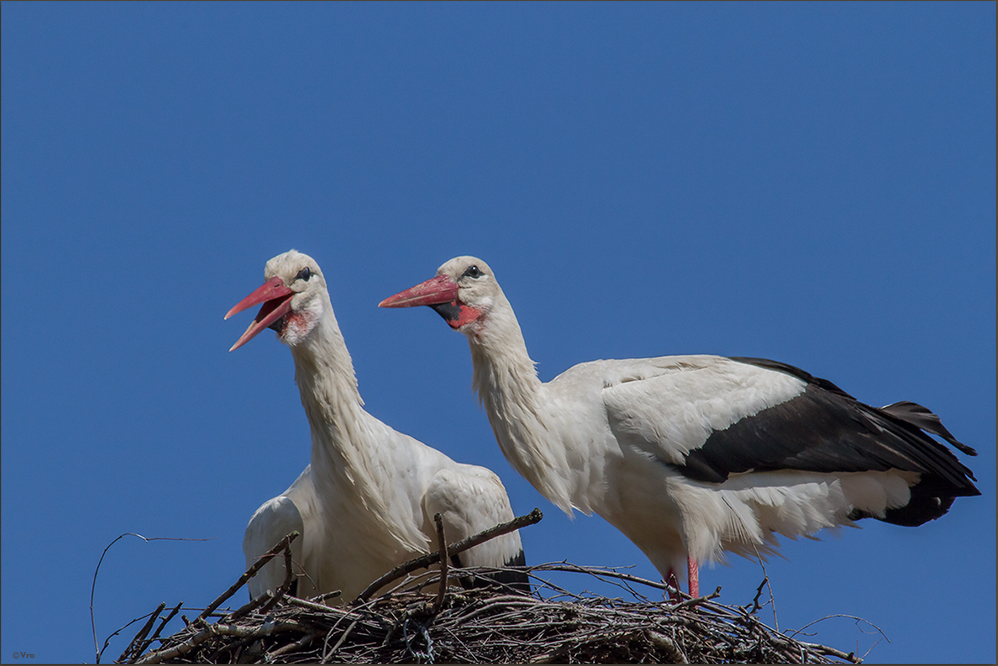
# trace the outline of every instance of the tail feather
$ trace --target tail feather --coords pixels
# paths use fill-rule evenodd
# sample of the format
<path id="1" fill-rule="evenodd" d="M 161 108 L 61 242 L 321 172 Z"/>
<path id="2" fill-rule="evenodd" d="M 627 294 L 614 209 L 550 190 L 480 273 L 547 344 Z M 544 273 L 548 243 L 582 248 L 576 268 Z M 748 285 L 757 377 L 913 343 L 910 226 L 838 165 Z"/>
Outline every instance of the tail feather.
<path id="1" fill-rule="evenodd" d="M 470 576 L 459 576 L 459 583 L 466 589 L 479 588 L 497 584 L 508 587 L 516 591 L 529 594 L 531 590 L 528 574 L 524 571 L 508 568 L 504 568 L 483 576 L 478 575 Z M 519 554 L 504 562 L 505 567 L 522 567 L 526 565 L 525 554 L 521 548 Z M 451 555 L 451 563 L 454 568 L 460 568 L 464 565 L 460 560 L 459 555 Z"/>
<path id="2" fill-rule="evenodd" d="M 941 422 L 941 418 L 922 405 L 909 401 L 901 401 L 879 408 L 883 411 L 898 419 L 908 423 L 927 432 L 940 436 L 959 450 L 968 455 L 977 456 L 976 450 L 964 444 L 956 439 Z"/>

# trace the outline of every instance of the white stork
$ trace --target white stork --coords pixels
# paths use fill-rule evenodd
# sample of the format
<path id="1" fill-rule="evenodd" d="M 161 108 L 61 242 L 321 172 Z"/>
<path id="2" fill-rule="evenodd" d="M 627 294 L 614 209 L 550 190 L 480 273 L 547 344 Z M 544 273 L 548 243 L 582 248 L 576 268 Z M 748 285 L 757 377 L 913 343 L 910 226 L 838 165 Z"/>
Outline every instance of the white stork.
<path id="1" fill-rule="evenodd" d="M 269 326 L 290 349 L 295 363 L 295 376 L 312 434 L 311 463 L 287 491 L 262 505 L 254 514 L 245 532 L 244 551 L 248 566 L 295 528 L 303 534 L 293 545 L 293 556 L 304 572 L 298 580 L 298 597 L 341 590 L 340 600 L 351 601 L 374 580 L 401 563 L 436 548 L 435 512 L 441 514 L 448 542 L 462 539 L 514 517 L 506 491 L 497 475 L 482 467 L 462 464 L 381 422 L 363 409 L 352 362 L 336 320 L 322 273 L 314 259 L 293 249 L 266 262 L 265 283 L 229 311 L 226 318 L 262 302 L 259 314 L 229 351 L 235 350 Z M 452 561 L 456 566 L 485 566 L 524 565 L 525 559 L 518 533 L 512 532 L 457 555 Z M 251 599 L 268 589 L 275 590 L 285 578 L 283 561 L 273 561 L 250 582 Z M 503 572 L 495 578 L 523 590 L 528 585 L 524 572 Z"/>
<path id="2" fill-rule="evenodd" d="M 956 440 L 931 411 L 908 401 L 877 408 L 859 402 L 833 384 L 787 364 L 761 359 L 702 355 L 595 361 L 576 365 L 546 384 L 539 380 L 511 306 L 486 262 L 464 255 L 441 265 L 436 277 L 382 301 L 381 307 L 431 306 L 456 330 L 468 336 L 473 363 L 473 383 L 505 457 L 539 492 L 571 516 L 573 507 L 586 514 L 597 513 L 633 540 L 668 582 L 678 587 L 677 572 L 687 569 L 690 593 L 698 596 L 697 562 L 722 560 L 724 550 L 752 558 L 777 551 L 776 533 L 793 538 L 870 517 L 901 525 L 919 525 L 945 514 L 957 496 L 978 495 L 972 472 L 946 447 L 925 433 L 938 435 L 969 456 L 977 452 Z"/>

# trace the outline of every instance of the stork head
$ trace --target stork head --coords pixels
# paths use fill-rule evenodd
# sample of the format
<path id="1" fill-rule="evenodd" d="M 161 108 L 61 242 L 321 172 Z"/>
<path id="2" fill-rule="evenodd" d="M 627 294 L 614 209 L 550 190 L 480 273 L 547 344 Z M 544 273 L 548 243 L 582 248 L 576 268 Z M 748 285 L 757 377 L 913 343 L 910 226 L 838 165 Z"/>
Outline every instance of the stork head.
<path id="1" fill-rule="evenodd" d="M 483 324 L 496 303 L 504 297 L 490 267 L 482 260 L 469 256 L 461 256 L 449 260 L 439 268 L 435 277 L 382 301 L 378 307 L 393 308 L 410 307 L 422 305 L 430 306 L 441 315 L 453 329 L 469 334 L 477 332 Z"/>
<path id="2" fill-rule="evenodd" d="M 271 328 L 277 332 L 278 339 L 292 347 L 305 340 L 323 315 L 326 299 L 322 297 L 327 291 L 325 280 L 316 262 L 308 256 L 293 249 L 269 260 L 265 267 L 265 283 L 237 304 L 225 315 L 226 319 L 257 304 L 262 305 L 255 319 L 229 351 L 239 348 L 265 328 Z"/>

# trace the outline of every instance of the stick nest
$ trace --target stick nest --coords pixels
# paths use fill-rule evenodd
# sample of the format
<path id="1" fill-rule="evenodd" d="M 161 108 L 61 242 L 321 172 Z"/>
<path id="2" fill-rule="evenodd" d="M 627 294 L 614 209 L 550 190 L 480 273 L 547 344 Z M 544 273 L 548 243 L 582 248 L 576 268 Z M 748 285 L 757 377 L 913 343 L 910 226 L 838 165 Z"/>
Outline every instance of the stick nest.
<path id="1" fill-rule="evenodd" d="M 725 606 L 706 597 L 675 602 L 647 600 L 628 584 L 641 581 L 613 570 L 560 564 L 525 567 L 537 587 L 531 595 L 511 594 L 498 587 L 456 591 L 450 588 L 442 605 L 435 611 L 435 594 L 425 593 L 415 579 L 405 581 L 418 586 L 342 607 L 328 607 L 291 597 L 283 597 L 266 612 L 256 609 L 221 614 L 214 623 L 199 618 L 169 637 L 150 640 L 137 635 L 119 661 L 129 663 L 469 663 L 861 663 L 857 657 L 826 646 L 801 642 L 771 629 L 756 616 L 760 606 Z M 570 571 L 604 580 L 614 580 L 631 589 L 632 601 L 586 594 L 575 595 L 542 580 L 541 575 L 551 571 Z M 461 569 L 461 575 L 483 576 L 495 570 Z M 436 573 L 423 577 L 425 586 L 438 584 Z M 155 650 L 149 650 L 153 642 L 161 643 Z"/>
<path id="2" fill-rule="evenodd" d="M 464 584 L 489 580 L 497 568 L 426 569 L 439 551 L 402 566 L 372 587 L 349 605 L 323 606 L 325 594 L 310 601 L 287 595 L 292 576 L 274 595 L 268 592 L 235 611 L 215 610 L 250 578 L 267 559 L 283 552 L 289 565 L 291 534 L 192 621 L 183 616 L 185 627 L 170 636 L 160 637 L 162 630 L 181 609 L 179 605 L 161 619 L 164 603 L 155 610 L 117 661 L 121 663 L 714 663 L 862 663 L 857 656 L 826 646 L 801 642 L 766 625 L 758 616 L 763 583 L 750 606 L 729 606 L 712 601 L 720 592 L 694 599 L 667 586 L 612 569 L 555 563 L 516 568 L 529 574 L 533 589 L 529 595 L 498 584 L 467 589 Z M 572 572 L 591 582 L 613 583 L 627 598 L 610 598 L 586 592 L 577 595 L 544 579 L 551 572 Z M 463 549 L 461 544 L 452 545 L 449 552 Z M 649 597 L 638 591 L 650 587 Z M 662 599 L 666 590 L 674 600 Z M 371 589 L 384 591 L 376 597 Z"/>

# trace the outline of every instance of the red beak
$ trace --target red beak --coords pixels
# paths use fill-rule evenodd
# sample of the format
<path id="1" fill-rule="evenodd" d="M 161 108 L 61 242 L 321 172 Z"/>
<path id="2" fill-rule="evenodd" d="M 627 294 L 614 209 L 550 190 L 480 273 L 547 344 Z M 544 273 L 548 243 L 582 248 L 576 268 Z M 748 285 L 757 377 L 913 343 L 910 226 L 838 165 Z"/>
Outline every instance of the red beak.
<path id="1" fill-rule="evenodd" d="M 433 278 L 388 298 L 379 303 L 379 307 L 392 308 L 410 307 L 426 305 L 428 306 L 456 302 L 458 293 L 458 285 L 450 278 L 444 275 L 439 275 Z"/>
<path id="2" fill-rule="evenodd" d="M 280 277 L 275 276 L 242 300 L 225 315 L 226 320 L 232 316 L 259 303 L 263 304 L 255 319 L 243 334 L 228 351 L 232 351 L 242 346 L 264 329 L 290 312 L 291 306 L 291 300 L 295 293 L 285 285 Z"/>
<path id="3" fill-rule="evenodd" d="M 430 306 L 440 314 L 453 329 L 457 330 L 482 316 L 481 310 L 463 304 L 458 299 L 458 285 L 450 278 L 444 275 L 439 275 L 431 279 L 388 298 L 379 303 L 379 307 L 392 308 L 410 307 L 424 305 Z"/>

